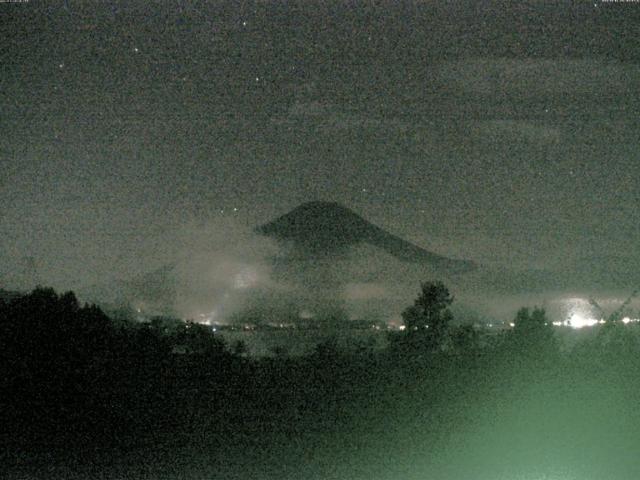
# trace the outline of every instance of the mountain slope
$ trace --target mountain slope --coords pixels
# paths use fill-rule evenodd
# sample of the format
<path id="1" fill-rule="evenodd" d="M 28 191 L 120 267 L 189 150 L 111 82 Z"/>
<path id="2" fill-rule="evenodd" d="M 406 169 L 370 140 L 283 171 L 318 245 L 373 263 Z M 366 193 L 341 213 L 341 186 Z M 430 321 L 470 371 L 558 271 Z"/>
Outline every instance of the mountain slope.
<path id="1" fill-rule="evenodd" d="M 400 238 L 367 221 L 346 207 L 334 202 L 313 201 L 301 205 L 284 215 L 255 229 L 258 233 L 292 245 L 298 255 L 312 257 L 320 255 L 339 254 L 358 244 L 366 244 L 376 247 L 402 261 L 432 266 L 453 273 L 461 273 L 475 269 L 472 261 L 452 259 L 426 250 Z"/>

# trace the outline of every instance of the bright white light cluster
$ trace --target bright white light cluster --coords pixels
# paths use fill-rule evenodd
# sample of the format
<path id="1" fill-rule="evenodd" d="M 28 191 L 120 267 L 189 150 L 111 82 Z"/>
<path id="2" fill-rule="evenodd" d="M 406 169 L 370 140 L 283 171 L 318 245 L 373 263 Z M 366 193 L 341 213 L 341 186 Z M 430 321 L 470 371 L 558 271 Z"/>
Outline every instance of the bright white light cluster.
<path id="1" fill-rule="evenodd" d="M 596 325 L 606 323 L 605 319 L 596 319 L 591 317 L 587 317 L 579 314 L 574 313 L 571 317 L 563 322 L 554 322 L 553 324 L 556 326 L 567 326 L 575 329 L 579 329 L 585 327 L 592 327 Z M 624 317 L 621 321 L 626 325 L 630 323 L 636 323 L 640 322 L 640 319 L 636 318 Z"/>
<path id="2" fill-rule="evenodd" d="M 604 324 L 604 320 L 598 320 L 594 318 L 585 316 L 585 315 L 578 313 L 573 313 L 570 318 L 564 321 L 562 325 L 571 327 L 577 329 L 585 327 L 590 327 L 594 326 L 600 322 Z"/>
<path id="3" fill-rule="evenodd" d="M 564 321 L 557 321 L 553 322 L 553 326 L 559 327 L 563 326 L 578 329 L 585 327 L 591 327 L 599 324 L 601 325 L 607 322 L 603 319 L 597 319 L 574 314 L 568 319 Z M 624 317 L 621 321 L 626 325 L 630 323 L 639 323 L 640 319 L 636 318 Z"/>
<path id="4" fill-rule="evenodd" d="M 591 303 L 587 299 L 576 297 L 563 299 L 563 303 L 568 307 L 568 313 L 567 318 L 563 321 L 554 321 L 553 325 L 557 327 L 570 327 L 574 329 L 580 329 L 586 327 L 592 327 L 606 323 L 606 320 L 602 318 L 596 318 L 594 315 L 595 311 Z M 632 323 L 636 323 L 640 321 L 638 318 L 631 318 L 627 316 L 621 320 L 625 325 Z"/>

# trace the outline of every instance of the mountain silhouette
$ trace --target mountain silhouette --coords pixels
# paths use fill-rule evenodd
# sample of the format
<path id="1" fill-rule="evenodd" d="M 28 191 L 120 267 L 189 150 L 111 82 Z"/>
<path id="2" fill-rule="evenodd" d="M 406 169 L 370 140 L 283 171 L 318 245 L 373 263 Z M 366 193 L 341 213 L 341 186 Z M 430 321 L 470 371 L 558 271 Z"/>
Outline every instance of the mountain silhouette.
<path id="1" fill-rule="evenodd" d="M 388 283 L 398 284 L 409 279 L 427 278 L 433 274 L 443 278 L 477 269 L 473 262 L 466 260 L 457 260 L 431 252 L 402 239 L 367 221 L 351 210 L 337 203 L 316 201 L 304 204 L 270 222 L 255 228 L 255 232 L 279 242 L 283 247 L 276 256 L 267 258 L 273 279 L 287 285 L 291 301 L 318 306 L 341 300 L 347 286 L 358 291 Z M 242 265 L 252 263 L 247 260 L 238 262 L 238 271 L 232 270 L 220 278 L 211 278 L 206 267 L 190 274 L 189 263 L 179 260 L 134 277 L 91 286 L 80 292 L 83 299 L 114 305 L 141 305 L 145 313 L 169 315 L 182 296 L 189 297 L 189 305 L 211 302 L 213 298 L 224 294 L 243 295 L 248 294 L 237 289 L 229 279 L 241 271 Z M 260 285 L 250 295 L 259 295 L 259 290 L 272 287 Z M 269 291 L 272 296 L 281 294 Z M 382 297 L 381 302 L 391 301 Z"/>
<path id="2" fill-rule="evenodd" d="M 340 255 L 356 245 L 366 244 L 375 247 L 402 261 L 434 267 L 452 273 L 462 273 L 475 269 L 473 261 L 452 259 L 429 251 L 415 245 L 367 221 L 351 210 L 335 202 L 313 201 L 300 205 L 291 211 L 272 221 L 256 228 L 256 232 L 292 246 L 295 255 L 310 258 L 321 256 Z"/>

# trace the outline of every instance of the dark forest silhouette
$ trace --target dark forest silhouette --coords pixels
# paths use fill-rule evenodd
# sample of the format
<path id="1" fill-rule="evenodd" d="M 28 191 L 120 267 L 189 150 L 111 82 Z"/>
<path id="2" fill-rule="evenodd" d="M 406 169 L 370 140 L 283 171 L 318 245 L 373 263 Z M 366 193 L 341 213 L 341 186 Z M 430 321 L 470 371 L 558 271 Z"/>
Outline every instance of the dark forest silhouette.
<path id="1" fill-rule="evenodd" d="M 635 327 L 612 321 L 570 350 L 563 349 L 543 309 L 520 309 L 514 319 L 514 327 L 492 338 L 473 325 L 456 325 L 449 307 L 455 299 L 442 282 L 424 282 L 414 304 L 403 312 L 406 330 L 390 334 L 388 349 L 376 350 L 364 342 L 345 348 L 334 338 L 328 338 L 306 356 L 290 357 L 285 347 L 276 347 L 269 358 L 251 358 L 246 344 L 239 342 L 229 346 L 207 326 L 159 317 L 142 324 L 126 317 L 111 318 L 94 305 L 80 305 L 73 292 L 58 294 L 48 287 L 0 301 L 0 379 L 3 462 L 13 475 L 44 476 L 50 467 L 73 469 L 109 458 L 126 458 L 128 451 L 144 457 L 159 449 L 167 455 L 156 468 L 167 468 L 168 459 L 182 458 L 197 447 L 230 458 L 249 456 L 261 478 L 279 478 L 264 471 L 266 464 L 293 467 L 296 449 L 305 446 L 336 463 L 337 447 L 356 435 L 374 431 L 379 438 L 366 444 L 372 453 L 384 448 L 406 462 L 409 449 L 398 447 L 405 431 L 416 429 L 426 439 L 447 434 L 490 415 L 513 417 L 510 401 L 519 402 L 543 423 L 557 408 L 582 401 L 587 412 L 607 396 L 614 406 L 640 393 L 638 345 Z M 571 438 L 548 424 L 549 449 Z M 578 428 L 580 423 L 567 408 L 566 417 L 557 420 L 565 428 Z M 614 409 L 600 413 L 613 422 Z M 282 451 L 273 450 L 278 442 L 287 444 Z M 261 457 L 263 451 L 271 451 L 272 460 Z M 506 419 L 504 436 L 512 434 Z M 284 438 L 297 438 L 297 444 L 284 442 Z M 233 469 L 233 460 L 219 468 Z"/>

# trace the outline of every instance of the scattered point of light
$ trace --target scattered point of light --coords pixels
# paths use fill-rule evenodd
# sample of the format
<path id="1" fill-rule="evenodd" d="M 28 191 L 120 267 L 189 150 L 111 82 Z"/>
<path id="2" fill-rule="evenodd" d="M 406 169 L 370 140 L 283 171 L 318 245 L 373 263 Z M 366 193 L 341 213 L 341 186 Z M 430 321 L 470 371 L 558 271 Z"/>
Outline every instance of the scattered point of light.
<path id="1" fill-rule="evenodd" d="M 509 325 L 509 326 L 513 328 L 514 326 L 515 328 L 515 324 L 514 322 L 510 322 Z"/>
<path id="2" fill-rule="evenodd" d="M 362 188 L 362 192 L 365 193 L 367 193 L 368 190 L 366 188 Z"/>
<path id="3" fill-rule="evenodd" d="M 260 81 L 260 78 L 259 77 L 255 77 L 255 81 L 258 82 Z"/>
<path id="4" fill-rule="evenodd" d="M 243 21 L 242 24 L 245 28 L 246 27 L 248 23 L 247 21 Z"/>
<path id="5" fill-rule="evenodd" d="M 136 47 L 134 47 L 134 52 L 138 53 L 139 51 L 140 50 Z"/>
<path id="6" fill-rule="evenodd" d="M 233 210 L 235 212 L 239 211 L 237 210 L 239 209 L 234 207 Z"/>
<path id="7" fill-rule="evenodd" d="M 61 63 L 57 66 L 61 69 L 64 68 L 64 63 Z"/>

